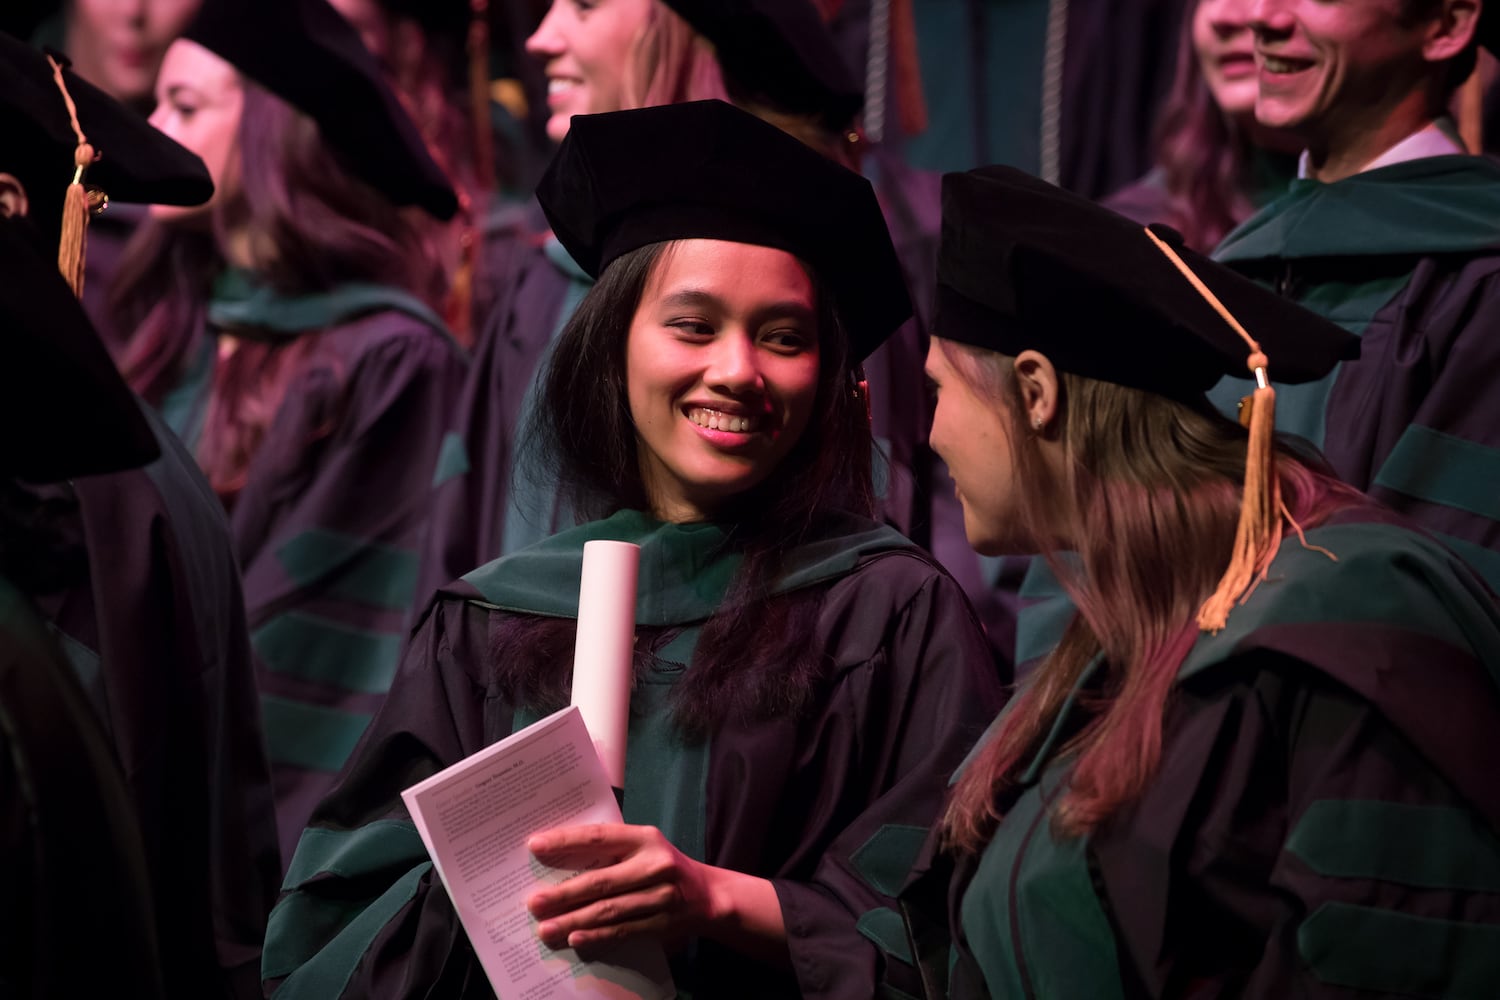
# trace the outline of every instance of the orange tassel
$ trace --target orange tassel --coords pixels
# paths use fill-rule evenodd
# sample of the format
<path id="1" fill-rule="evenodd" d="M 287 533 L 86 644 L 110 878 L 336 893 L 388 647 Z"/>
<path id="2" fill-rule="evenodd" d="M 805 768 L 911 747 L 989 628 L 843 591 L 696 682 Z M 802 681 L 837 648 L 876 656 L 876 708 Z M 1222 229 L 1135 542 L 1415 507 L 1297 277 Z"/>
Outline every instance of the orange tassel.
<path id="1" fill-rule="evenodd" d="M 1267 357 L 1258 350 L 1249 358 L 1249 365 L 1259 383 L 1250 400 L 1244 493 L 1231 560 L 1217 588 L 1201 606 L 1197 618 L 1200 629 L 1215 633 L 1225 627 L 1229 613 L 1235 605 L 1244 602 L 1266 574 L 1280 546 L 1283 533 L 1283 509 L 1275 460 L 1274 437 L 1275 391 L 1266 379 Z"/>
<path id="2" fill-rule="evenodd" d="M 1303 533 L 1282 502 L 1274 445 L 1275 419 L 1275 392 L 1268 377 L 1269 361 L 1259 345 L 1212 292 L 1173 249 L 1148 228 L 1144 232 L 1198 292 L 1246 343 L 1250 352 L 1247 365 L 1256 378 L 1257 388 L 1242 404 L 1240 422 L 1249 429 L 1243 499 L 1231 559 L 1217 587 L 1199 609 L 1197 623 L 1202 631 L 1216 633 L 1225 627 L 1231 609 L 1246 602 L 1260 582 L 1265 579 L 1281 543 L 1285 524 L 1289 522 L 1301 539 Z M 1303 546 L 1334 556 L 1326 550 L 1308 545 L 1303 537 Z"/>
<path id="3" fill-rule="evenodd" d="M 72 182 L 66 188 L 58 256 L 58 269 L 76 296 L 81 297 L 83 291 L 87 228 L 92 209 L 89 196 L 83 184 L 85 171 L 99 156 L 88 142 L 78 121 L 76 106 L 68 91 L 61 64 L 49 54 L 48 59 L 53 69 L 54 80 L 62 95 L 77 142 L 74 153 L 75 169 Z"/>
<path id="4" fill-rule="evenodd" d="M 66 188 L 58 260 L 59 270 L 77 298 L 82 296 L 86 253 L 86 236 L 91 210 L 88 194 L 82 183 L 84 168 L 95 159 L 93 147 L 85 143 L 75 149 L 75 179 Z"/>

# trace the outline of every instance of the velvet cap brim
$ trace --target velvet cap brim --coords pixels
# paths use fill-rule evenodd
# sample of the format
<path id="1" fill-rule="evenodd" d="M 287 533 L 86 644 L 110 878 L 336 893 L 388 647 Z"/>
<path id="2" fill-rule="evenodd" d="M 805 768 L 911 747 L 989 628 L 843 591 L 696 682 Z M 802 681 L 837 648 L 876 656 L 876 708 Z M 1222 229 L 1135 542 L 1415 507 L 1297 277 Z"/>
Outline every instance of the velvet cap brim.
<path id="1" fill-rule="evenodd" d="M 1011 167 L 987 167 L 943 177 L 941 234 L 933 335 L 1010 355 L 1035 348 L 1064 371 L 1183 399 L 1199 396 L 1227 375 L 1250 378 L 1248 345 L 1191 284 L 1137 223 Z M 1274 382 L 1301 383 L 1324 377 L 1341 361 L 1357 356 L 1359 340 L 1345 330 L 1183 245 L 1180 235 L 1163 225 L 1152 227 L 1259 343 L 1270 361 L 1269 376 Z"/>
<path id="2" fill-rule="evenodd" d="M 212 197 L 213 185 L 206 168 L 198 157 L 151 126 L 147 119 L 66 68 L 62 75 L 77 109 L 80 126 L 100 158 L 86 171 L 85 184 L 100 189 L 114 201 L 169 205 L 198 205 Z M 45 53 L 0 32 L 0 129 L 5 135 L 0 171 L 13 173 L 33 192 L 65 188 L 73 178 L 76 141 L 65 102 Z"/>
<path id="3" fill-rule="evenodd" d="M 773 126 L 721 101 L 705 101 L 573 118 L 569 132 L 538 187 L 538 199 L 557 238 L 583 270 L 596 277 L 619 255 L 653 243 L 683 239 L 714 239 L 768 246 L 790 252 L 811 267 L 833 296 L 856 359 L 863 359 L 911 315 L 911 303 L 889 232 L 870 183 Z"/>
<path id="4" fill-rule="evenodd" d="M 663 0 L 673 11 L 713 44 L 721 67 L 735 84 L 770 102 L 777 111 L 814 115 L 832 131 L 847 128 L 863 105 L 864 93 L 811 0 Z"/>
<path id="5" fill-rule="evenodd" d="M 6 265 L 0 284 L 0 420 L 8 430 L 0 441 L 0 474 L 36 482 L 48 482 L 142 466 L 159 456 L 159 447 L 134 395 L 130 392 L 71 290 L 58 272 L 54 254 L 43 254 L 20 220 L 0 220 L 0 258 Z"/>
<path id="6" fill-rule="evenodd" d="M 440 220 L 454 216 L 459 204 L 450 180 L 433 159 L 418 130 L 355 29 L 324 0 L 206 0 L 183 36 L 217 54 L 243 74 L 314 120 L 325 142 L 338 153 L 344 166 L 397 205 L 416 205 Z"/>

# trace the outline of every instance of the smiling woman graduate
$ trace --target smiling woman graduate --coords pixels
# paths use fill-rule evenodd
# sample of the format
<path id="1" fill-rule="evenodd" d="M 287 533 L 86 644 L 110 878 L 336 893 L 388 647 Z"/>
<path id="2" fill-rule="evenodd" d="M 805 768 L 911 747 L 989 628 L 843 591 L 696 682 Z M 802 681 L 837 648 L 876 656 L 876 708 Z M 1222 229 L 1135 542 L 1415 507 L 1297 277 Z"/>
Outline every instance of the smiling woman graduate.
<path id="1" fill-rule="evenodd" d="M 906 539 L 871 521 L 870 428 L 852 368 L 910 313 L 895 255 L 868 183 L 763 122 L 717 101 L 576 118 L 540 193 L 556 232 L 580 264 L 600 278 L 564 332 L 544 381 L 538 431 L 580 508 L 602 518 L 481 568 L 439 594 L 425 616 L 387 704 L 303 837 L 270 927 L 263 971 L 280 996 L 489 996 L 489 987 L 399 799 L 399 791 L 567 703 L 582 544 L 599 537 L 641 544 L 636 665 L 622 826 L 548 831 L 531 841 L 538 858 L 575 857 L 581 839 L 598 834 L 605 866 L 530 899 L 543 940 L 583 947 L 604 937 L 644 935 L 674 946 L 674 977 L 684 996 L 871 998 L 883 985 L 916 989 L 893 894 L 936 814 L 947 778 L 1000 698 L 985 641 L 959 587 Z"/>
<path id="2" fill-rule="evenodd" d="M 1027 681 L 957 782 L 944 836 L 958 863 L 948 915 L 957 946 L 949 997 L 1483 997 L 1500 979 L 1500 796 L 1491 751 L 1500 717 L 1500 622 L 1492 595 L 1457 557 L 1273 437 L 1275 379 L 1299 384 L 1322 376 L 1355 345 L 1351 335 L 1160 235 L 1012 169 L 990 168 L 945 178 L 938 320 L 927 369 L 940 388 L 931 440 L 955 473 L 971 542 L 982 552 L 1043 551 L 1077 608 L 1061 643 Z M 1246 430 L 1212 410 L 1203 395 L 1224 373 L 1250 368 L 1259 380 Z M 945 950 L 928 969 L 939 977 L 951 967 Z M 907 894 L 917 912 L 926 898 L 920 881 Z"/>
<path id="3" fill-rule="evenodd" d="M 560 143 L 575 116 L 708 99 L 729 100 L 797 134 L 843 163 L 850 155 L 846 135 L 863 98 L 811 0 L 599 0 L 554 0 L 527 43 L 527 53 L 541 65 L 549 81 L 548 137 Z M 434 520 L 417 594 L 419 611 L 434 590 L 483 563 L 518 550 L 576 523 L 574 513 L 551 491 L 537 488 L 522 466 L 521 429 L 536 407 L 536 375 L 594 279 L 569 256 L 538 211 L 517 239 L 514 268 L 499 295 L 497 306 L 476 343 L 473 371 L 458 402 L 435 480 Z"/>

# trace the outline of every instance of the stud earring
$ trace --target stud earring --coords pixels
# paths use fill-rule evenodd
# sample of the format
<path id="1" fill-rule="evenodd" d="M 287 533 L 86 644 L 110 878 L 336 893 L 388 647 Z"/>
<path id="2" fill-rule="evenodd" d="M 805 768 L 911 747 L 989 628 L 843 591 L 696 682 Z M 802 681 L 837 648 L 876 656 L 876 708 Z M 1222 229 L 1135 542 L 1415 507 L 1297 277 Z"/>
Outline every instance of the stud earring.
<path id="1" fill-rule="evenodd" d="M 1043 426 L 1044 422 L 1042 418 L 1038 416 L 1033 418 L 1033 427 L 1037 430 L 1041 430 Z"/>

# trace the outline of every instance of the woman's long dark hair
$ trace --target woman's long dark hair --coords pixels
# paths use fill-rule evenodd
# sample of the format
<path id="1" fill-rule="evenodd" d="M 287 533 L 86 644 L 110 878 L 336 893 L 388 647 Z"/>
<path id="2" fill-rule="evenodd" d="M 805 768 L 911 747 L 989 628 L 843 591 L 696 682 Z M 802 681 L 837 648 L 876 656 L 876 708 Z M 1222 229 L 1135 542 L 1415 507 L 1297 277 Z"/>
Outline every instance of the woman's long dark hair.
<path id="1" fill-rule="evenodd" d="M 132 388 L 151 404 L 157 406 L 182 378 L 185 370 L 199 354 L 205 336 L 204 315 L 215 277 L 225 266 L 212 233 L 168 225 L 154 219 L 146 219 L 128 241 L 108 296 L 109 309 L 125 339 L 117 359 L 123 375 Z"/>
<path id="2" fill-rule="evenodd" d="M 782 552 L 814 536 L 825 519 L 842 513 L 870 517 L 874 508 L 871 469 L 872 442 L 866 405 L 854 382 L 847 338 L 831 297 L 815 278 L 820 345 L 818 390 L 807 429 L 772 475 L 716 514 L 715 521 L 729 529 L 728 545 L 744 559 L 719 608 L 703 626 L 690 670 L 674 690 L 674 713 L 680 729 L 691 738 L 701 737 L 725 724 L 797 715 L 826 669 L 823 651 L 810 642 L 821 601 L 817 590 L 772 595 Z M 582 519 L 596 519 L 624 509 L 650 509 L 626 389 L 626 338 L 646 283 L 673 244 L 664 242 L 633 251 L 611 263 L 563 331 L 540 381 L 540 403 L 522 437 L 527 443 L 522 473 L 547 486 L 556 485 Z M 566 703 L 571 679 L 557 664 L 569 662 L 576 623 L 516 619 L 499 630 L 492 645 L 502 690 L 514 703 L 549 709 Z M 646 636 L 637 669 L 648 669 L 658 648 L 670 635 Z"/>

